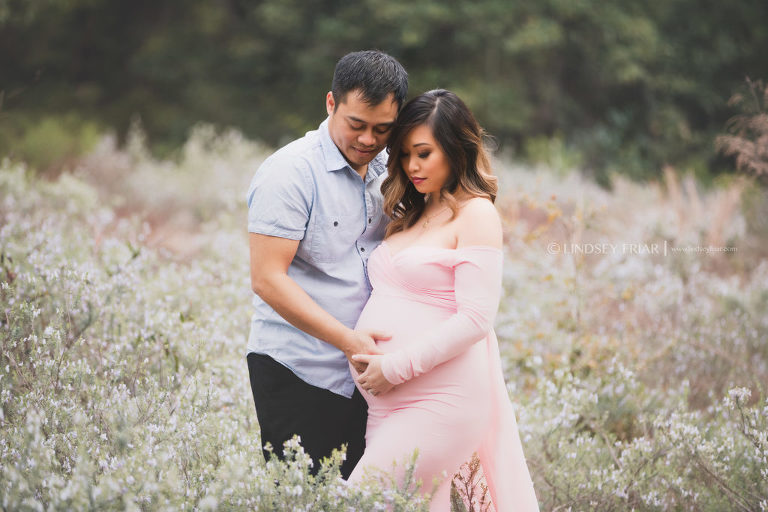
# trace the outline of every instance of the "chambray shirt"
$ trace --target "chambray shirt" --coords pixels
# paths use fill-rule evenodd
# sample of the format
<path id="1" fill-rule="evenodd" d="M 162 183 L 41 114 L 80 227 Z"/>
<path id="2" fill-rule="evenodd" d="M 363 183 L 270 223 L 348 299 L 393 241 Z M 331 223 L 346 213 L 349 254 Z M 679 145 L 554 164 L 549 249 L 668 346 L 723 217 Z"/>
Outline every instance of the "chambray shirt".
<path id="1" fill-rule="evenodd" d="M 383 238 L 388 220 L 382 210 L 381 184 L 386 176 L 386 160 L 383 152 L 370 163 L 364 180 L 349 165 L 330 137 L 326 120 L 316 130 L 280 149 L 264 161 L 253 177 L 247 196 L 249 232 L 299 240 L 298 249 L 287 273 L 322 308 L 348 327 L 353 328 L 371 292 L 366 269 L 369 254 L 378 246 Z M 252 317 L 247 351 L 268 355 L 288 368 L 305 382 L 347 397 L 353 396 L 354 384 L 345 355 L 339 349 L 292 326 L 258 296 L 254 294 L 253 303 L 255 311 Z"/>

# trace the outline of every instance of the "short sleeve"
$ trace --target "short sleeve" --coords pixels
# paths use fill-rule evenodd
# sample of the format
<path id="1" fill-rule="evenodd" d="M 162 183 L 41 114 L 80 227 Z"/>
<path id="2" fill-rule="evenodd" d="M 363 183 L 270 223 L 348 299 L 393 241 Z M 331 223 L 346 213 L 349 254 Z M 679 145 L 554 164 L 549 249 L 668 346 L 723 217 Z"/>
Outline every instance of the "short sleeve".
<path id="1" fill-rule="evenodd" d="M 247 198 L 248 208 L 248 232 L 280 237 L 299 241 L 304 238 L 312 206 L 314 189 L 308 170 L 299 164 L 281 159 L 268 159 L 260 167 L 255 174 L 250 186 Z"/>

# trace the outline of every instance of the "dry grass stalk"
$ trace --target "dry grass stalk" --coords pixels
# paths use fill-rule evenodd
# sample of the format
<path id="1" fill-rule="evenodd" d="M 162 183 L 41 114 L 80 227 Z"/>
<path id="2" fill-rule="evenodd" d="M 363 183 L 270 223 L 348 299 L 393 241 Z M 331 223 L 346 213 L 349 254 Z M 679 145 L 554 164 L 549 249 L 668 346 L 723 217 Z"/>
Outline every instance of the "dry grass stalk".
<path id="1" fill-rule="evenodd" d="M 696 182 L 692 174 L 687 174 L 683 180 L 683 187 L 688 198 L 690 211 L 692 215 L 693 219 L 702 219 L 704 214 L 704 210 L 701 199 L 696 186 Z"/>
<path id="2" fill-rule="evenodd" d="M 678 218 L 682 220 L 684 218 L 685 206 L 677 175 L 673 167 L 669 166 L 665 166 L 663 170 L 664 176 L 664 180 L 666 187 L 668 196 L 675 208 Z"/>
<path id="3" fill-rule="evenodd" d="M 726 188 L 715 193 L 702 198 L 698 191 L 695 180 L 692 175 L 686 175 L 682 180 L 682 186 L 675 169 L 667 165 L 664 169 L 664 180 L 669 200 L 675 210 L 678 221 L 677 230 L 682 233 L 693 227 L 706 232 L 706 244 L 712 246 L 721 246 L 725 244 L 724 235 L 727 227 L 738 213 L 741 206 L 742 195 L 748 183 L 742 179 L 736 180 Z"/>
<path id="4" fill-rule="evenodd" d="M 708 232 L 707 241 L 708 245 L 717 246 L 721 246 L 724 244 L 723 235 L 725 228 L 739 209 L 741 205 L 741 196 L 746 184 L 743 180 L 739 180 L 731 185 L 725 190 L 719 192 L 715 198 L 714 203 L 714 211 L 711 226 Z"/>
<path id="5" fill-rule="evenodd" d="M 715 144 L 717 149 L 727 156 L 734 156 L 736 160 L 736 165 L 739 170 L 752 173 L 759 177 L 768 175 L 768 87 L 761 81 L 754 81 L 747 79 L 748 90 L 746 94 L 737 93 L 729 100 L 729 104 L 740 109 L 742 113 L 730 119 L 726 126 L 727 134 L 716 137 Z"/>
<path id="6" fill-rule="evenodd" d="M 467 512 L 494 512 L 491 500 L 489 490 L 485 481 L 479 457 L 475 452 L 469 462 L 465 463 L 454 477 L 452 484 L 452 500 L 454 504 L 453 510 L 461 510 L 462 506 Z"/>

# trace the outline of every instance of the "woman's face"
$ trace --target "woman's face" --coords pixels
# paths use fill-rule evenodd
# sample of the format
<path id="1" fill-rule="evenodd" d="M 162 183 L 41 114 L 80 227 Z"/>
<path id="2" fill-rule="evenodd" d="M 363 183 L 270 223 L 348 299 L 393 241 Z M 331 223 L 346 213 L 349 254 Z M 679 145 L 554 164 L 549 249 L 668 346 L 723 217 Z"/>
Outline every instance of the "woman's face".
<path id="1" fill-rule="evenodd" d="M 449 179 L 451 175 L 451 167 L 444 152 L 433 136 L 431 129 L 426 124 L 415 126 L 404 138 L 400 156 L 400 162 L 403 170 L 418 192 L 425 194 L 439 192 Z"/>

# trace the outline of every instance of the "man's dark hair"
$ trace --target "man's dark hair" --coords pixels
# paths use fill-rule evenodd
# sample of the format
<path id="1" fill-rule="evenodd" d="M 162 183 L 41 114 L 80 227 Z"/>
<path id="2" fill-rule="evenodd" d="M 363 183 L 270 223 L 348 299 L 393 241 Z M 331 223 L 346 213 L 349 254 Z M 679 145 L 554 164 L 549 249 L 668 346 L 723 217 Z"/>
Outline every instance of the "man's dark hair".
<path id="1" fill-rule="evenodd" d="M 381 103 L 390 93 L 394 93 L 394 99 L 399 109 L 402 105 L 407 94 L 408 86 L 408 75 L 404 68 L 396 59 L 385 53 L 374 50 L 351 52 L 340 59 L 335 68 L 331 89 L 335 103 L 335 109 L 341 103 L 345 101 L 347 93 L 359 90 L 363 99 L 367 104 L 375 106 Z"/>

